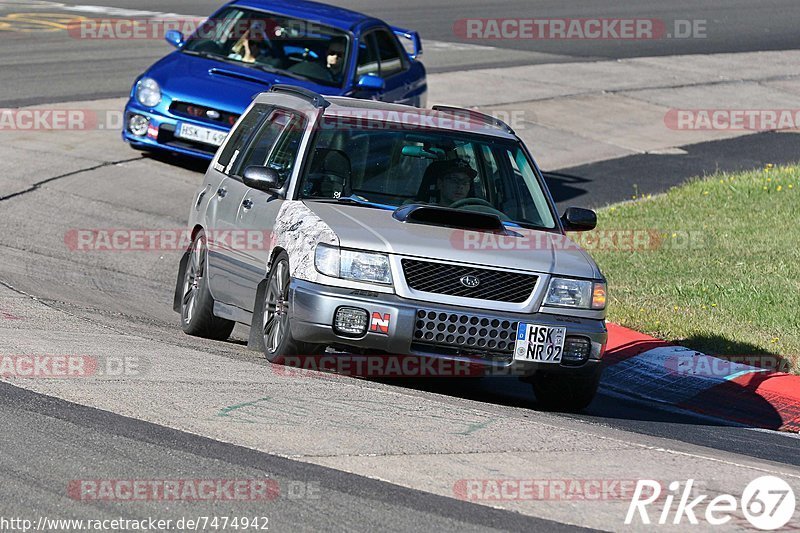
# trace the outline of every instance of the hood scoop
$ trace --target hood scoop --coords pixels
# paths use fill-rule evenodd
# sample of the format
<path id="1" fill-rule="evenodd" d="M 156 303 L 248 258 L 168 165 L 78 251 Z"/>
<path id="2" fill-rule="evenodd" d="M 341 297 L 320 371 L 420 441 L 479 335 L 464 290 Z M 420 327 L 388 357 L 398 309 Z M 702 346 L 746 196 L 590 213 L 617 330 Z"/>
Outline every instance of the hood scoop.
<path id="1" fill-rule="evenodd" d="M 226 77 L 255 83 L 269 87 L 271 83 L 258 77 L 231 70 L 217 68 L 213 68 L 208 71 L 210 75 Z"/>
<path id="2" fill-rule="evenodd" d="M 497 215 L 421 204 L 412 204 L 398 208 L 393 214 L 393 218 L 401 222 L 437 226 L 467 230 L 494 232 L 505 232 L 505 228 L 501 220 Z"/>

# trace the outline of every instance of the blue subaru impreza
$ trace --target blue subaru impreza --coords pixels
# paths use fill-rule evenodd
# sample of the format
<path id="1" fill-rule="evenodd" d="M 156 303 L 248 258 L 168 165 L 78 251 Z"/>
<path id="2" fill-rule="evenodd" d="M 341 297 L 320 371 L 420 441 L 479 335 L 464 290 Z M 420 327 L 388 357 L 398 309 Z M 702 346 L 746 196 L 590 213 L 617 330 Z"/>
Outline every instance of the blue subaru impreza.
<path id="1" fill-rule="evenodd" d="M 357 12 L 305 0 L 237 0 L 227 4 L 205 21 L 188 38 L 175 30 L 166 32 L 166 40 L 178 49 L 158 61 L 135 81 L 125 111 L 123 139 L 139 150 L 161 150 L 210 160 L 232 126 L 254 97 L 276 84 L 290 84 L 328 95 L 343 95 L 425 107 L 427 94 L 426 72 L 419 58 L 423 49 L 418 33 L 387 25 L 384 21 Z"/>

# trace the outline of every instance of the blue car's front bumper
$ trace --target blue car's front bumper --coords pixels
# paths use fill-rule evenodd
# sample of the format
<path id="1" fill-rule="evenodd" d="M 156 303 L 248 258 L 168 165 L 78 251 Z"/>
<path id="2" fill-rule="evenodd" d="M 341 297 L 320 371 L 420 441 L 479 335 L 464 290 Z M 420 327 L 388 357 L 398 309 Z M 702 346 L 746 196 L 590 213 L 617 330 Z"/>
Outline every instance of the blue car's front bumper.
<path id="1" fill-rule="evenodd" d="M 135 148 L 141 150 L 168 152 L 181 155 L 211 160 L 214 156 L 218 147 L 213 145 L 184 139 L 177 137 L 175 133 L 179 123 L 189 124 L 222 132 L 227 134 L 229 128 L 183 116 L 172 115 L 169 111 L 165 113 L 160 109 L 150 109 L 144 108 L 131 99 L 126 105 L 122 133 L 123 140 Z M 129 128 L 129 120 L 133 114 L 141 115 L 149 119 L 149 125 L 147 134 L 140 136 L 133 134 Z"/>

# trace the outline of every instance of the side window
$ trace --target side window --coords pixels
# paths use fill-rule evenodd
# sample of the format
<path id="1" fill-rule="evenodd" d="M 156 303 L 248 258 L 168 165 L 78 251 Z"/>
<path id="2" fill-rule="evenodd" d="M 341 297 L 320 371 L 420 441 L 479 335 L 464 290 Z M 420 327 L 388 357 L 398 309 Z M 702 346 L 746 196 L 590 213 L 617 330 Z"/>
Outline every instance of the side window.
<path id="1" fill-rule="evenodd" d="M 539 184 L 535 173 L 522 150 L 518 148 L 513 152 L 506 149 L 506 156 L 517 182 L 515 194 L 509 199 L 508 214 L 515 214 L 515 218 L 519 220 L 527 220 L 551 229 L 555 224 L 552 218 L 544 192 Z"/>
<path id="2" fill-rule="evenodd" d="M 281 179 L 278 186 L 282 186 L 290 176 L 297 160 L 301 142 L 305 131 L 306 121 L 302 116 L 293 116 L 275 145 L 267 161 L 267 165 L 277 171 Z"/>
<path id="3" fill-rule="evenodd" d="M 271 110 L 271 107 L 266 105 L 257 105 L 252 108 L 248 114 L 231 134 L 223 150 L 219 156 L 215 166 L 215 170 L 229 174 L 237 161 L 241 157 L 241 153 L 251 138 L 258 127 Z"/>
<path id="4" fill-rule="evenodd" d="M 380 75 L 385 79 L 406 69 L 402 57 L 402 52 L 394 35 L 385 30 L 379 30 L 374 33 L 380 61 Z"/>
<path id="5" fill-rule="evenodd" d="M 239 163 L 235 165 L 234 175 L 240 176 L 245 169 L 250 166 L 266 166 L 268 157 L 273 147 L 278 139 L 291 121 L 292 115 L 285 111 L 281 110 L 274 110 L 270 115 L 266 122 L 262 125 L 258 132 L 247 148 L 244 155 L 240 157 Z"/>
<path id="6" fill-rule="evenodd" d="M 370 33 L 359 39 L 358 51 L 357 68 L 356 74 L 357 78 L 369 74 L 380 75 L 380 68 L 375 46 L 375 33 Z"/>

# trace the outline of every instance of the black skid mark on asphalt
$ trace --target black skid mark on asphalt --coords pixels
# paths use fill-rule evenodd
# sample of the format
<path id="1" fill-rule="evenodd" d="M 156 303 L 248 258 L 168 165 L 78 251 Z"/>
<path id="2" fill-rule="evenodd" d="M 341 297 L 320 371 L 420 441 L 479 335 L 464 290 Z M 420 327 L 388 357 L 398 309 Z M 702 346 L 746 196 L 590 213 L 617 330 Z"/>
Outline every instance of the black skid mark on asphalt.
<path id="1" fill-rule="evenodd" d="M 57 180 L 96 170 L 110 166 L 137 161 L 144 158 L 140 155 L 139 157 L 116 161 L 107 162 L 87 168 L 74 171 L 42 180 L 33 184 L 26 189 L 0 197 L 0 202 L 38 190 L 42 186 Z"/>

